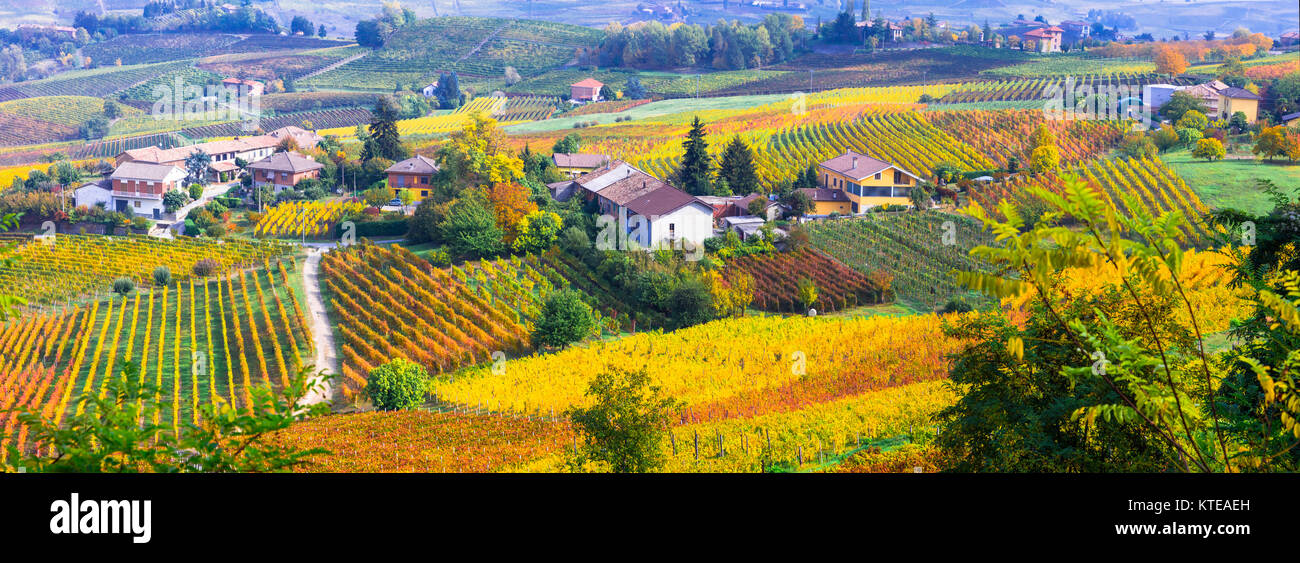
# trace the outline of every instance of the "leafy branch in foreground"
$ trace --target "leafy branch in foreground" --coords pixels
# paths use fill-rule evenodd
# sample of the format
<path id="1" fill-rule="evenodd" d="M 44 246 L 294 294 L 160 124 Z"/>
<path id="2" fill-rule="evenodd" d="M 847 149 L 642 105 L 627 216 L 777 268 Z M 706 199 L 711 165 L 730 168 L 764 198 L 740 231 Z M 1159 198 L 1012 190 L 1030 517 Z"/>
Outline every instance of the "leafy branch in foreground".
<path id="1" fill-rule="evenodd" d="M 154 414 L 170 407 L 159 404 L 155 386 L 139 379 L 139 367 L 133 362 L 125 362 L 118 377 L 108 380 L 105 393 L 89 392 L 80 397 L 87 407 L 61 426 L 33 412 L 22 412 L 17 417 L 29 430 L 37 449 L 29 454 L 9 445 L 7 471 L 95 473 L 100 472 L 281 472 L 309 462 L 308 457 L 329 453 L 323 449 L 295 450 L 272 443 L 267 438 L 297 421 L 328 412 L 328 404 L 300 405 L 301 400 L 326 382 L 327 376 L 304 367 L 279 390 L 265 384 L 248 389 L 251 402 L 240 410 L 227 403 L 202 406 L 198 423 L 187 419 L 177 434 L 170 426 L 154 423 Z"/>
<path id="2" fill-rule="evenodd" d="M 1044 334 L 1015 329 L 1006 332 L 1006 348 L 1016 360 L 1024 361 L 1027 347 L 1039 355 L 1048 345 L 1070 387 L 1056 391 L 1069 395 L 1097 383 L 1110 391 L 1071 408 L 1068 424 L 1080 424 L 1082 445 L 1114 453 L 1116 444 L 1101 443 L 1103 434 L 1088 434 L 1102 423 L 1132 427 L 1146 443 L 1141 447 L 1160 450 L 1171 468 L 1201 472 L 1263 468 L 1262 459 L 1273 459 L 1247 441 L 1233 438 L 1227 428 L 1230 414 L 1219 390 L 1233 351 L 1216 358 L 1207 354 L 1198 313 L 1180 279 L 1184 257 L 1182 228 L 1188 219 L 1176 210 L 1153 218 L 1132 196 L 1124 196 L 1123 205 L 1131 214 L 1122 214 L 1091 185 L 1076 177 L 1066 175 L 1063 194 L 1031 186 L 1031 194 L 1048 205 L 1048 211 L 1034 224 L 1029 226 L 1012 204 L 1003 201 L 998 210 L 1005 220 L 996 219 L 976 204 L 966 211 L 990 229 L 1001 246 L 979 246 L 970 253 L 1002 268 L 1000 273 L 960 272 L 956 276 L 964 285 L 998 298 L 1012 298 L 1030 292 L 1039 315 L 1055 329 Z M 1056 285 L 1061 269 L 1087 267 L 1112 267 L 1120 282 L 1110 288 L 1110 307 L 1099 300 L 1061 292 Z M 1254 299 L 1283 313 L 1294 312 L 1295 305 L 1261 290 Z M 1168 322 L 1171 306 L 1185 311 L 1186 326 L 1172 328 Z M 1290 393 L 1289 371 L 1278 365 L 1283 377 L 1274 389 Z M 1283 423 L 1295 426 L 1295 401 Z M 1076 306 L 1079 299 L 1092 299 L 1091 311 Z M 1007 370 L 1009 361 L 995 362 L 994 369 Z M 1300 326 L 1278 325 L 1292 332 Z M 1056 340 L 1036 340 L 1047 333 Z M 1263 383 L 1268 373 L 1260 373 L 1258 379 Z"/>

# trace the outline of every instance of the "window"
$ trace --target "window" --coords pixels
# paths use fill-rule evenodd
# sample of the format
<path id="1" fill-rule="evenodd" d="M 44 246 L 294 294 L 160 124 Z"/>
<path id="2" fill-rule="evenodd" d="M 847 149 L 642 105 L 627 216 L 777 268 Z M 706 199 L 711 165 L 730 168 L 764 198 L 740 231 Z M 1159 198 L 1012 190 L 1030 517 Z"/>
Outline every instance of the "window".
<path id="1" fill-rule="evenodd" d="M 425 176 L 420 178 L 420 183 L 424 185 L 428 185 L 429 183 L 429 176 Z"/>
<path id="2" fill-rule="evenodd" d="M 903 175 L 901 171 L 895 170 L 894 173 L 894 184 L 905 184 L 906 180 Z"/>
<path id="3" fill-rule="evenodd" d="M 134 207 L 136 208 L 140 208 L 141 206 L 141 202 L 139 201 L 134 201 Z"/>
<path id="4" fill-rule="evenodd" d="M 880 180 L 882 178 L 882 174 L 878 172 L 874 175 L 874 179 L 876 180 Z"/>
<path id="5" fill-rule="evenodd" d="M 422 190 L 421 193 L 421 198 L 428 197 L 428 191 L 426 190 Z"/>

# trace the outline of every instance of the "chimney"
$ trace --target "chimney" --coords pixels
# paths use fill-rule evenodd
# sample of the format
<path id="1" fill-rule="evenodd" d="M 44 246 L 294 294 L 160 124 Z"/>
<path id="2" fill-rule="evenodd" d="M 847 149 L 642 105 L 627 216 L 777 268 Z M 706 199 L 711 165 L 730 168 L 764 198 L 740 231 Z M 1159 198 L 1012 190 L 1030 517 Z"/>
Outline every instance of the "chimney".
<path id="1" fill-rule="evenodd" d="M 857 156 L 853 156 L 855 157 L 852 157 L 852 164 L 851 168 L 856 170 L 857 166 L 857 162 L 858 160 Z"/>

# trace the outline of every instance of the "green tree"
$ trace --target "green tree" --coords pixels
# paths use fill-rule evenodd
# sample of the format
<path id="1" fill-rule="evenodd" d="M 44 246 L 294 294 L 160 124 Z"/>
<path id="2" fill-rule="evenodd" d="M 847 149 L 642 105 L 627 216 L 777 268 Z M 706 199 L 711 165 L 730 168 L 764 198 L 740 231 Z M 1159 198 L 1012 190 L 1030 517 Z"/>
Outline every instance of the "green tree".
<path id="1" fill-rule="evenodd" d="M 439 227 L 450 252 L 458 256 L 483 258 L 496 256 L 504 250 L 503 232 L 497 225 L 494 214 L 482 197 L 461 197 L 450 206 L 446 217 Z"/>
<path id="2" fill-rule="evenodd" d="M 594 377 L 585 394 L 593 399 L 593 405 L 584 408 L 573 407 L 567 413 L 582 441 L 570 462 L 570 467 L 579 470 L 593 467 L 619 473 L 641 473 L 654 471 L 665 463 L 663 441 L 672 421 L 672 416 L 679 403 L 662 395 L 658 387 L 651 386 L 648 374 L 644 371 L 626 371 L 615 368 Z"/>
<path id="3" fill-rule="evenodd" d="M 165 266 L 159 266 L 154 269 L 152 276 L 155 287 L 165 287 L 171 284 L 172 279 L 172 275 L 169 268 Z"/>
<path id="4" fill-rule="evenodd" d="M 77 402 L 86 406 L 61 424 L 56 424 L 38 412 L 21 412 L 16 418 L 29 429 L 29 439 L 48 446 L 33 453 L 20 451 L 12 444 L 8 445 L 7 471 L 78 473 L 247 473 L 282 472 L 311 463 L 311 458 L 330 453 L 320 448 L 302 450 L 285 446 L 270 438 L 297 421 L 329 412 L 327 403 L 304 406 L 300 401 L 322 385 L 325 379 L 323 373 L 314 375 L 306 367 L 278 389 L 268 384 L 249 387 L 252 408 L 236 408 L 228 403 L 217 407 L 204 402 L 197 424 L 188 416 L 179 421 L 180 433 L 173 432 L 170 423 L 154 424 L 155 415 L 170 411 L 171 405 L 148 378 L 140 378 L 137 364 L 126 361 L 117 377 L 108 377 L 104 389 L 86 392 Z"/>
<path id="5" fill-rule="evenodd" d="M 1165 117 L 1176 123 L 1186 113 L 1193 110 L 1199 112 L 1203 115 L 1206 109 L 1199 98 L 1187 92 L 1181 91 L 1176 91 L 1171 95 L 1170 99 L 1159 108 L 1159 113 Z"/>
<path id="6" fill-rule="evenodd" d="M 997 219 L 977 205 L 967 211 L 999 236 L 999 247 L 977 246 L 970 254 L 991 264 L 1000 273 L 960 272 L 956 278 L 964 285 L 998 299 L 1030 296 L 1041 330 L 1030 324 L 979 343 L 1005 342 L 1005 350 L 979 354 L 973 361 L 993 363 L 997 379 L 1037 382 L 1031 374 L 1008 377 L 1007 361 L 1022 365 L 1013 373 L 1042 366 L 1065 378 L 1044 392 L 1062 401 L 1051 414 L 1057 427 L 1077 433 L 1074 439 L 1098 456 L 1117 456 L 1137 471 L 1149 471 L 1156 461 L 1163 468 L 1200 472 L 1235 471 L 1241 467 L 1236 445 L 1229 449 L 1222 402 L 1205 348 L 1197 308 L 1186 296 L 1181 270 L 1184 253 L 1178 241 L 1189 220 L 1178 210 L 1154 217 L 1142 210 L 1134 194 L 1123 194 L 1125 213 L 1120 213 L 1092 184 L 1067 174 L 1060 194 L 1032 186 L 1029 193 L 1051 206 L 1044 218 L 1030 227 L 1011 203 L 1000 204 Z M 1055 289 L 1059 269 L 1071 267 L 1103 267 L 1112 269 L 1117 279 L 1094 303 Z M 953 455 L 977 455 L 961 445 L 994 442 L 1006 452 L 1001 459 L 1034 450 L 1034 441 L 996 433 L 982 437 L 950 422 L 940 434 L 950 436 Z M 1005 403 L 1005 396 L 988 398 L 986 421 L 1012 420 L 1016 406 Z M 1185 324 L 1172 321 L 1175 311 L 1186 316 Z M 981 398 L 973 397 L 958 404 L 971 407 Z M 972 373 L 969 369 L 954 368 L 954 373 Z"/>
<path id="7" fill-rule="evenodd" d="M 173 213 L 185 205 L 190 200 L 188 193 L 177 189 L 173 189 L 164 194 L 163 199 L 164 209 L 169 213 Z"/>
<path id="8" fill-rule="evenodd" d="M 1192 152 L 1193 158 L 1203 158 L 1209 161 L 1212 161 L 1224 158 L 1226 151 L 1223 145 L 1219 140 L 1212 138 L 1198 140 L 1196 148 Z"/>
<path id="9" fill-rule="evenodd" d="M 122 277 L 115 280 L 112 287 L 113 291 L 119 295 L 125 296 L 131 293 L 135 288 L 135 283 L 130 277 Z"/>
<path id="10" fill-rule="evenodd" d="M 1175 128 L 1190 128 L 1202 131 L 1209 126 L 1209 121 L 1205 114 L 1198 110 L 1192 109 L 1184 113 L 1175 123 Z"/>
<path id="11" fill-rule="evenodd" d="M 796 296 L 804 310 L 810 309 L 816 301 L 818 297 L 818 292 L 815 283 L 810 279 L 806 277 L 802 277 L 797 281 Z"/>
<path id="12" fill-rule="evenodd" d="M 586 338 L 594 331 L 596 324 L 594 313 L 589 305 L 583 301 L 581 292 L 569 289 L 564 289 L 550 294 L 544 303 L 532 335 L 533 346 L 563 347 Z"/>
<path id="13" fill-rule="evenodd" d="M 367 397 L 379 410 L 411 410 L 421 405 L 424 400 L 424 387 L 428 374 L 424 367 L 403 358 L 396 358 L 371 370 L 368 375 L 365 391 Z"/>
<path id="14" fill-rule="evenodd" d="M 212 156 L 203 151 L 196 149 L 187 156 L 184 160 L 184 167 L 187 173 L 186 181 L 190 183 L 202 184 L 205 179 L 206 173 L 212 161 Z"/>
<path id="15" fill-rule="evenodd" d="M 369 135 L 363 148 L 362 159 L 384 158 L 393 161 L 402 161 L 410 156 L 406 147 L 402 145 L 400 135 L 396 125 L 400 112 L 400 107 L 392 96 L 380 96 L 376 101 L 368 131 Z"/>
<path id="16" fill-rule="evenodd" d="M 724 148 L 718 174 L 720 182 L 724 180 L 732 193 L 745 195 L 760 191 L 760 185 L 755 171 L 754 156 L 751 148 L 736 135 L 731 140 Z"/>
<path id="17" fill-rule="evenodd" d="M 581 150 L 582 140 L 580 136 L 576 133 L 569 133 L 555 142 L 552 148 L 552 153 L 562 153 L 560 154 L 576 153 Z"/>
<path id="18" fill-rule="evenodd" d="M 554 212 L 539 210 L 525 215 L 520 221 L 518 227 L 518 235 L 513 242 L 513 248 L 516 252 L 531 253 L 541 253 L 555 244 L 563 224 L 561 217 Z"/>
<path id="19" fill-rule="evenodd" d="M 712 159 L 708 152 L 707 133 L 703 123 L 697 115 L 693 120 L 686 140 L 683 144 L 685 152 L 676 175 L 679 185 L 683 190 L 692 195 L 708 195 L 712 193 L 712 184 L 713 166 Z"/>
<path id="20" fill-rule="evenodd" d="M 188 195 L 191 200 L 196 200 L 202 197 L 204 190 L 202 186 L 196 183 L 188 185 Z"/>

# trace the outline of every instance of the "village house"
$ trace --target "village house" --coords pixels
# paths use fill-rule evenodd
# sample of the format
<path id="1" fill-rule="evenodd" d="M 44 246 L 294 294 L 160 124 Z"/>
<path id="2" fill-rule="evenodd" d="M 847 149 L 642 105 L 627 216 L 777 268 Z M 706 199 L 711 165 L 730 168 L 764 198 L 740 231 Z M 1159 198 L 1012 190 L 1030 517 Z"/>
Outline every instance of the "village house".
<path id="1" fill-rule="evenodd" d="M 763 202 L 761 217 L 767 220 L 774 220 L 779 218 L 781 207 L 778 203 L 772 201 L 765 195 L 755 193 L 744 196 L 735 195 L 725 196 L 697 196 L 698 199 L 711 206 L 714 210 L 713 216 L 715 221 L 720 225 L 725 218 L 751 215 L 749 208 L 751 202 L 758 200 Z"/>
<path id="2" fill-rule="evenodd" d="M 823 188 L 800 188 L 798 191 L 806 195 L 811 202 L 811 207 L 805 215 L 822 216 L 835 214 L 842 215 L 852 214 L 853 208 L 845 191 L 839 189 Z"/>
<path id="3" fill-rule="evenodd" d="M 552 157 L 553 165 L 562 173 L 572 179 L 595 170 L 608 163 L 610 159 L 608 155 L 598 154 L 570 153 L 554 153 Z"/>
<path id="4" fill-rule="evenodd" d="M 187 173 L 180 167 L 168 164 L 156 164 L 140 162 L 127 162 L 117 168 L 109 178 L 111 194 L 109 201 L 105 202 L 105 207 L 117 211 L 150 217 L 156 220 L 161 219 L 164 212 L 163 195 L 169 191 L 182 188 Z M 94 188 L 85 191 L 77 190 L 77 204 L 82 205 L 84 196 L 89 204 L 93 199 L 95 204 L 102 202 L 105 194 Z"/>
<path id="5" fill-rule="evenodd" d="M 1219 118 L 1227 119 L 1240 110 L 1245 115 L 1248 123 L 1253 123 L 1257 120 L 1259 103 L 1263 98 L 1243 88 L 1233 87 L 1217 80 L 1201 84 L 1180 89 L 1200 99 L 1202 104 L 1207 110 L 1206 115 L 1212 119 Z"/>
<path id="6" fill-rule="evenodd" d="M 431 98 L 435 97 L 438 84 L 438 80 L 424 86 L 421 90 L 422 95 L 426 98 Z"/>
<path id="7" fill-rule="evenodd" d="M 115 158 L 115 165 L 119 166 L 128 162 L 139 162 L 168 165 L 174 165 L 184 168 L 184 160 L 196 151 L 204 152 L 211 157 L 209 172 L 210 179 L 217 181 L 232 181 L 239 171 L 235 161 L 254 162 L 271 155 L 280 141 L 275 134 L 288 135 L 283 127 L 271 134 L 202 143 L 186 146 L 164 149 L 154 146 L 128 150 L 118 154 Z"/>
<path id="8" fill-rule="evenodd" d="M 258 187 L 270 185 L 276 193 L 295 186 L 299 182 L 309 178 L 318 179 L 323 165 L 310 158 L 294 152 L 280 152 L 253 163 L 248 166 L 253 179 L 253 186 Z"/>
<path id="9" fill-rule="evenodd" d="M 1067 34 L 1080 38 L 1086 38 L 1090 36 L 1091 30 L 1091 23 L 1084 21 L 1072 20 L 1060 22 L 1059 26 Z"/>
<path id="10" fill-rule="evenodd" d="M 1054 26 L 1050 26 L 1031 30 L 1025 33 L 1023 38 L 1025 42 L 1033 42 L 1037 51 L 1043 53 L 1052 53 L 1061 51 L 1062 38 L 1065 31 L 1062 28 Z"/>
<path id="11" fill-rule="evenodd" d="M 1281 116 L 1282 124 L 1288 127 L 1300 127 L 1300 112 L 1296 112 L 1294 113 L 1288 114 Z"/>
<path id="12" fill-rule="evenodd" d="M 565 201 L 576 195 L 585 201 L 594 203 L 601 214 L 612 215 L 625 230 L 630 242 L 645 248 L 679 244 L 684 240 L 700 246 L 705 239 L 713 236 L 713 208 L 702 200 L 684 192 L 624 162 L 616 160 L 592 172 L 571 180 L 549 184 L 557 200 Z"/>
<path id="13" fill-rule="evenodd" d="M 287 138 L 291 138 L 299 150 L 306 151 L 314 149 L 324 138 L 312 131 L 309 131 L 297 126 L 287 126 L 275 130 L 266 134 L 277 140 L 277 145 Z"/>
<path id="14" fill-rule="evenodd" d="M 903 36 L 904 27 L 893 22 L 885 21 L 884 28 L 889 31 L 891 41 L 901 41 Z M 855 27 L 860 28 L 859 35 L 865 36 L 865 28 L 874 27 L 874 21 L 860 21 L 855 23 Z"/>
<path id="15" fill-rule="evenodd" d="M 910 205 L 909 190 L 921 181 L 919 177 L 890 163 L 847 150 L 843 155 L 821 162 L 818 169 L 821 189 L 842 192 L 842 195 L 814 190 L 804 191 L 814 200 L 815 215 L 829 214 L 831 210 L 840 213 L 862 213 L 873 207 L 886 204 L 904 206 Z"/>
<path id="16" fill-rule="evenodd" d="M 604 84 L 592 78 L 588 78 L 571 85 L 570 100 L 575 102 L 600 101 L 601 99 L 600 91 Z"/>
<path id="17" fill-rule="evenodd" d="M 432 178 L 439 170 L 438 164 L 431 159 L 417 155 L 397 163 L 385 170 L 388 178 L 388 186 L 395 190 L 410 189 L 417 202 L 429 196 L 432 184 Z"/>

